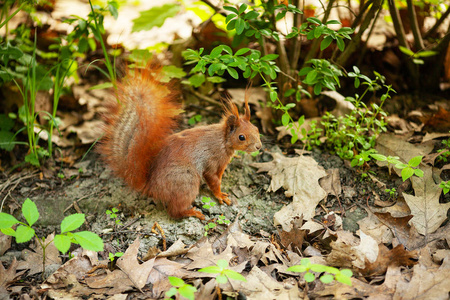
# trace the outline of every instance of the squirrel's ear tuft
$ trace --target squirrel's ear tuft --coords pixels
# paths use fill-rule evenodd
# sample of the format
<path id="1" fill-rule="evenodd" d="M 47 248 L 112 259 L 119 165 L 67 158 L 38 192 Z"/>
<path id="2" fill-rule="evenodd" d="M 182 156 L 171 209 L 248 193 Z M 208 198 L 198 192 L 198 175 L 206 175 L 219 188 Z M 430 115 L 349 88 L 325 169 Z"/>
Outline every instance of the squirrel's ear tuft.
<path id="1" fill-rule="evenodd" d="M 237 119 L 239 118 L 232 114 L 226 117 L 227 132 L 229 133 L 233 133 L 236 129 L 238 125 L 239 120 Z"/>

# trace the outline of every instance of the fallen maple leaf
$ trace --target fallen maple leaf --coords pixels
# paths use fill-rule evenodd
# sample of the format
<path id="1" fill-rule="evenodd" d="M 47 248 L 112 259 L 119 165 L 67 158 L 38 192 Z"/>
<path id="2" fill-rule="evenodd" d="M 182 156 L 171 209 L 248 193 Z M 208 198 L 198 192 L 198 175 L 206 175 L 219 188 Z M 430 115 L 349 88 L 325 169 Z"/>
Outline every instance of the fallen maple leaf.
<path id="1" fill-rule="evenodd" d="M 327 175 L 324 170 L 312 157 L 302 156 L 289 158 L 277 153 L 273 153 L 273 161 L 265 163 L 256 163 L 251 165 L 258 168 L 258 172 L 267 172 L 273 178 L 268 191 L 276 191 L 283 186 L 287 197 L 293 197 L 293 202 L 283 208 L 274 215 L 274 224 L 282 226 L 283 230 L 287 231 L 291 231 L 291 220 L 302 215 L 304 220 L 310 220 L 315 214 L 315 209 L 319 202 L 326 197 L 327 193 L 322 188 L 319 184 L 319 179 Z"/>
<path id="2" fill-rule="evenodd" d="M 431 167 L 423 168 L 424 176 L 421 178 L 414 176 L 412 178 L 412 185 L 416 195 L 410 195 L 403 193 L 404 198 L 411 210 L 413 217 L 411 221 L 414 225 L 420 234 L 425 235 L 432 233 L 437 230 L 440 226 L 447 218 L 447 212 L 450 207 L 450 203 L 439 203 L 439 200 L 442 190 L 433 180 Z"/>

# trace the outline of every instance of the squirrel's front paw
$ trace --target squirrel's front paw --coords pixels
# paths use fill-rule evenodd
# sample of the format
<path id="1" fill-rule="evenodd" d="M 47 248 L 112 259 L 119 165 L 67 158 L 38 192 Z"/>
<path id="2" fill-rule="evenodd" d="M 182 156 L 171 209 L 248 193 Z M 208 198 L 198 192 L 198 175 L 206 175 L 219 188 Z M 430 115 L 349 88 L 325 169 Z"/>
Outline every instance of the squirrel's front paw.
<path id="1" fill-rule="evenodd" d="M 227 205 L 231 205 L 231 201 L 228 197 L 228 194 L 226 193 L 221 192 L 221 194 L 217 197 L 219 201 L 220 204 L 223 204 L 224 201 Z"/>

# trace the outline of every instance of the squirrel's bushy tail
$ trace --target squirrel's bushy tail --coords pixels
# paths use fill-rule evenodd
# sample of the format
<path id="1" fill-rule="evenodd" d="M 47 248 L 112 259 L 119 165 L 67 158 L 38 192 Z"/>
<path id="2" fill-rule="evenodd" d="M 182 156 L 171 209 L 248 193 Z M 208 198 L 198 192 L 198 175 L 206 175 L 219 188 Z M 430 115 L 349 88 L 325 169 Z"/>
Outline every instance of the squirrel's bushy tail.
<path id="1" fill-rule="evenodd" d="M 130 186 L 139 191 L 144 192 L 145 186 L 148 181 L 151 164 L 166 142 L 167 137 L 171 135 L 177 124 L 176 119 L 181 110 L 179 104 L 175 101 L 179 94 L 167 85 L 159 82 L 160 72 L 160 67 L 155 67 L 149 64 L 146 69 L 139 69 L 129 70 L 117 89 L 117 101 L 108 105 L 108 111 L 104 116 L 106 123 L 103 139 L 97 149 L 103 159 L 116 175 L 124 179 Z"/>

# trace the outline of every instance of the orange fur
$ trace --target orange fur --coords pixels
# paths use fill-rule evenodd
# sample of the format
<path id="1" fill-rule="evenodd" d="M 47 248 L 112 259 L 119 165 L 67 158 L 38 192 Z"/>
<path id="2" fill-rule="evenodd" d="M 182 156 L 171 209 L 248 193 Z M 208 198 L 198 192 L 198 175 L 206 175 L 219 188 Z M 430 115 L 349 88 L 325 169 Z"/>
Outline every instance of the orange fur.
<path id="1" fill-rule="evenodd" d="M 179 94 L 158 81 L 159 69 L 152 67 L 130 73 L 119 86 L 117 97 L 120 102 L 111 105 L 105 119 L 107 123 L 104 138 L 98 149 L 103 159 L 118 177 L 122 177 L 129 186 L 160 201 L 165 205 L 170 216 L 177 218 L 192 216 L 204 218 L 203 214 L 190 207 L 198 194 L 202 178 L 204 179 L 220 203 L 231 203 L 226 193 L 222 193 L 220 188 L 222 176 L 235 150 L 251 152 L 261 149 L 258 129 L 250 123 L 250 112 L 246 98 L 245 115 L 241 117 L 235 104 L 228 102 L 222 122 L 218 124 L 201 126 L 175 133 L 176 119 L 181 107 L 173 101 Z"/>

